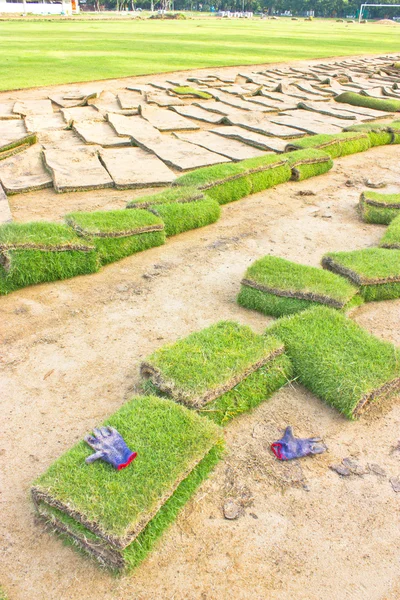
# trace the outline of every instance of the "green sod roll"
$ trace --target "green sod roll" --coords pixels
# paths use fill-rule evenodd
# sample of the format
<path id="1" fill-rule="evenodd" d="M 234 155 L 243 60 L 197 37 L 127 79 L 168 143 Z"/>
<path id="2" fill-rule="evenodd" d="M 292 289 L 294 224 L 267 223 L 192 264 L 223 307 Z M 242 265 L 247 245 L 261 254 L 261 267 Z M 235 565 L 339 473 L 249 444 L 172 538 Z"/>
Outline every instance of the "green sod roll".
<path id="1" fill-rule="evenodd" d="M 348 104 L 387 112 L 396 112 L 400 111 L 400 100 L 394 99 L 383 99 L 366 96 L 364 96 L 355 92 L 345 92 L 333 98 L 336 102 Z"/>
<path id="2" fill-rule="evenodd" d="M 363 132 L 367 134 L 369 138 L 371 143 L 371 147 L 386 145 L 393 143 L 394 138 L 394 134 L 389 131 L 389 124 L 364 123 L 359 124 L 346 127 L 344 131 L 349 132 Z"/>
<path id="3" fill-rule="evenodd" d="M 69 227 L 59 224 L 43 222 L 33 222 L 24 224 L 14 223 L 8 223 L 0 226 L 0 294 L 6 294 L 17 289 L 34 284 L 68 278 L 83 274 L 94 273 L 100 268 L 99 259 L 93 244 L 77 236 Z"/>
<path id="4" fill-rule="evenodd" d="M 383 248 L 396 249 L 400 249 L 400 209 L 398 212 L 398 216 L 392 220 L 384 235 L 380 241 L 379 246 Z"/>
<path id="5" fill-rule="evenodd" d="M 189 230 L 199 228 L 215 222 L 219 219 L 221 212 L 220 205 L 214 200 L 208 199 L 184 203 L 172 203 L 153 206 L 150 210 L 162 219 L 165 227 L 165 233 L 167 237 L 176 235 Z"/>
<path id="6" fill-rule="evenodd" d="M 284 352 L 283 344 L 277 340 L 272 338 L 267 340 L 253 332 L 250 328 L 231 321 L 222 321 L 218 323 L 167 346 L 162 347 L 151 355 L 141 366 L 142 377 L 151 381 L 158 391 L 192 408 L 201 408 L 231 390 L 250 375 L 260 368 L 269 364 Z"/>
<path id="7" fill-rule="evenodd" d="M 142 196 L 129 201 L 126 208 L 146 208 L 151 206 L 172 203 L 185 203 L 205 199 L 205 195 L 199 190 L 194 187 L 177 187 L 175 188 L 171 187 L 155 194 Z"/>
<path id="8" fill-rule="evenodd" d="M 362 299 L 358 294 L 358 288 L 338 275 L 317 268 L 299 264 L 275 256 L 265 256 L 255 262 L 247 269 L 238 298 L 238 303 L 243 307 L 260 311 L 264 314 L 279 317 L 302 311 L 318 304 L 324 304 L 340 310 L 347 310 L 362 303 Z"/>
<path id="9" fill-rule="evenodd" d="M 358 417 L 370 404 L 382 400 L 400 389 L 400 352 L 391 344 L 383 341 L 370 334 L 339 312 L 327 307 L 317 307 L 278 320 L 266 331 L 267 335 L 277 336 L 284 342 L 286 352 L 294 365 L 294 373 L 298 381 L 323 400 L 351 419 Z"/>
<path id="10" fill-rule="evenodd" d="M 393 137 L 392 142 L 394 144 L 399 144 L 400 142 L 400 121 L 395 121 L 389 124 L 388 125 L 388 130 L 392 133 Z"/>
<path id="11" fill-rule="evenodd" d="M 292 174 L 291 179 L 295 181 L 301 181 L 305 179 L 326 173 L 333 167 L 333 163 L 332 159 L 328 153 L 315 148 L 309 148 L 292 152 L 287 155 L 289 163 L 291 167 Z"/>
<path id="12" fill-rule="evenodd" d="M 376 224 L 385 224 L 387 225 L 400 214 L 400 194 L 384 194 L 376 192 L 365 191 L 361 194 L 359 203 L 360 213 L 364 222 Z"/>
<path id="13" fill-rule="evenodd" d="M 78 212 L 69 214 L 65 217 L 67 224 L 74 229 L 77 234 L 89 240 L 96 248 L 102 264 L 107 264 L 118 260 L 122 258 L 149 248 L 159 246 L 165 243 L 165 236 L 164 225 L 161 218 L 143 209 L 125 210 L 90 212 Z"/>
<path id="14" fill-rule="evenodd" d="M 336 134 L 322 134 L 301 138 L 300 140 L 292 141 L 286 147 L 286 151 L 297 150 L 309 148 L 315 148 L 320 149 L 329 154 L 332 159 L 351 154 L 366 151 L 371 147 L 371 143 L 368 134 L 361 132 L 344 132 Z"/>
<path id="15" fill-rule="evenodd" d="M 62 456 L 32 485 L 32 496 L 39 515 L 55 529 L 106 566 L 116 570 L 130 570 L 142 561 L 168 526 L 175 520 L 180 509 L 190 498 L 220 458 L 223 446 L 221 430 L 212 422 L 201 418 L 194 412 L 167 400 L 150 396 L 133 398 L 103 424 L 117 428 L 130 449 L 138 453 L 137 458 L 126 468 L 119 471 L 101 460 L 89 465 L 84 460 L 93 452 L 85 442 L 80 442 Z"/>
<path id="16" fill-rule="evenodd" d="M 373 301 L 396 299 L 400 297 L 400 250 L 393 250 L 382 248 L 369 248 L 365 249 L 347 252 L 332 252 L 325 255 L 322 260 L 323 267 L 339 274 L 345 277 L 355 284 L 360 286 L 360 294 L 366 302 Z"/>

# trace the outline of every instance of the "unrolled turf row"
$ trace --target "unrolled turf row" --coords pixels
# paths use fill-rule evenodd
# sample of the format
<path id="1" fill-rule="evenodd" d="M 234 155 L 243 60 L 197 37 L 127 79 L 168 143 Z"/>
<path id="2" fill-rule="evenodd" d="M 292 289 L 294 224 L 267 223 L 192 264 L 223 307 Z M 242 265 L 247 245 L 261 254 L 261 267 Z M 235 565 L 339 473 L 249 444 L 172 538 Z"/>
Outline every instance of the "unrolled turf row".
<path id="1" fill-rule="evenodd" d="M 400 111 L 400 100 L 394 99 L 383 99 L 365 96 L 355 92 L 345 92 L 333 98 L 336 102 L 348 104 L 388 112 L 395 112 Z"/>
<path id="2" fill-rule="evenodd" d="M 295 181 L 301 181 L 305 179 L 326 173 L 333 167 L 333 161 L 329 154 L 321 150 L 314 148 L 308 148 L 306 149 L 294 151 L 287 154 L 288 159 L 292 172 L 291 179 Z"/>
<path id="3" fill-rule="evenodd" d="M 165 227 L 165 233 L 167 237 L 173 236 L 186 231 L 202 227 L 215 222 L 219 219 L 221 212 L 220 205 L 214 199 L 209 198 L 193 202 L 179 203 L 170 203 L 152 206 L 149 210 L 161 218 Z"/>
<path id="4" fill-rule="evenodd" d="M 332 159 L 368 150 L 371 146 L 371 142 L 367 133 L 359 132 L 345 132 L 336 134 L 320 134 L 302 138 L 298 140 L 292 140 L 286 147 L 286 151 L 314 148 L 322 150 L 330 155 Z"/>

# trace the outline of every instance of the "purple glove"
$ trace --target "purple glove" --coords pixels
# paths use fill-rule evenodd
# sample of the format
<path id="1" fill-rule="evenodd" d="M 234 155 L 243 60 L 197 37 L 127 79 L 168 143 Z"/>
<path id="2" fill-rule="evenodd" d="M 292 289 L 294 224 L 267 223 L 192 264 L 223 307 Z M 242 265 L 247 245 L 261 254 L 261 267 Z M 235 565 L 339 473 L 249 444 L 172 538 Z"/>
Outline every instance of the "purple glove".
<path id="1" fill-rule="evenodd" d="M 128 447 L 122 437 L 117 430 L 111 427 L 101 427 L 103 428 L 93 430 L 95 435 L 85 437 L 85 442 L 96 452 L 84 460 L 89 464 L 99 459 L 101 459 L 110 464 L 118 470 L 125 468 L 136 458 L 138 452 L 132 452 Z"/>
<path id="2" fill-rule="evenodd" d="M 293 436 L 292 428 L 288 426 L 285 431 L 283 437 L 279 440 L 271 444 L 271 449 L 275 455 L 280 460 L 288 460 L 305 456 L 311 454 L 318 454 L 323 453 L 328 448 L 321 442 L 321 438 L 316 438 L 318 437 L 301 439 Z"/>

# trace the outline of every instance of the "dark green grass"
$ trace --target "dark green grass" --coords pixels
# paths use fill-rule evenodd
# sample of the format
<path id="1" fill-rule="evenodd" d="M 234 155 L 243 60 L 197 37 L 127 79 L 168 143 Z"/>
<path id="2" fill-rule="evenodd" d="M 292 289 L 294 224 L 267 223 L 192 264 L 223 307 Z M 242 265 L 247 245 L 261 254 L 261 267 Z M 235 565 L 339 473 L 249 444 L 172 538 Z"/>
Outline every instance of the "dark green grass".
<path id="1" fill-rule="evenodd" d="M 388 225 L 395 218 L 400 215 L 400 194 L 384 194 L 376 192 L 365 191 L 361 194 L 359 204 L 360 211 L 363 221 L 374 224 L 384 224 Z"/>
<path id="2" fill-rule="evenodd" d="M 146 208 L 150 206 L 171 203 L 179 203 L 191 202 L 197 200 L 201 200 L 205 198 L 204 194 L 199 190 L 194 187 L 171 187 L 155 194 L 142 196 L 129 201 L 126 208 Z"/>
<path id="3" fill-rule="evenodd" d="M 368 134 L 371 143 L 371 147 L 373 147 L 391 144 L 394 139 L 394 134 L 389 131 L 389 124 L 367 123 L 360 123 L 362 124 L 353 125 L 345 128 L 345 132 L 363 132 Z"/>
<path id="4" fill-rule="evenodd" d="M 355 418 L 372 402 L 379 401 L 400 387 L 400 360 L 399 351 L 391 344 L 383 341 L 369 334 L 355 323 L 337 311 L 326 307 L 317 307 L 292 316 L 280 319 L 269 328 L 266 333 L 276 336 L 284 342 L 286 351 L 293 363 L 295 375 L 299 381 L 324 401 L 338 410 L 349 418 Z"/>
<path id="5" fill-rule="evenodd" d="M 283 346 L 278 340 L 272 339 L 267 340 L 253 332 L 250 328 L 231 321 L 222 321 L 203 330 L 194 333 L 172 344 L 164 346 L 151 355 L 142 365 L 141 372 L 143 377 L 150 380 L 161 392 L 192 407 L 198 408 L 226 393 L 251 373 L 270 361 L 283 352 Z"/>
<path id="6" fill-rule="evenodd" d="M 400 111 L 400 100 L 394 99 L 383 99 L 364 96 L 355 92 L 344 92 L 334 98 L 336 102 L 342 103 L 388 112 L 395 112 Z"/>
<path id="7" fill-rule="evenodd" d="M 65 217 L 66 221 L 76 232 L 95 246 L 102 264 L 107 264 L 121 259 L 125 257 L 165 243 L 165 234 L 163 220 L 158 216 L 143 209 L 136 210 L 124 210 L 93 212 L 83 212 L 71 213 Z"/>
<path id="8" fill-rule="evenodd" d="M 396 299 L 400 297 L 400 250 L 393 250 L 382 248 L 367 248 L 367 249 L 345 252 L 334 252 L 326 254 L 322 260 L 322 265 L 326 268 L 342 275 L 360 287 L 360 294 L 366 302 L 373 301 Z"/>
<path id="9" fill-rule="evenodd" d="M 78 237 L 69 227 L 53 223 L 40 222 L 23 224 L 11 223 L 0 226 L 0 294 L 5 294 L 29 285 L 73 277 L 78 275 L 96 272 L 99 268 L 99 259 L 94 247 L 91 243 Z"/>
<path id="10" fill-rule="evenodd" d="M 165 399 L 144 396 L 133 398 L 104 423 L 116 428 L 123 437 L 129 447 L 139 455 L 127 469 L 117 471 L 110 465 L 100 460 L 88 466 L 84 461 L 92 452 L 87 444 L 81 441 L 52 464 L 48 470 L 32 486 L 34 497 L 51 505 L 58 503 L 58 508 L 83 524 L 91 531 L 108 542 L 124 549 L 138 534 L 173 493 L 178 485 L 221 439 L 221 433 L 213 423 L 200 418 L 196 413 Z"/>
<path id="11" fill-rule="evenodd" d="M 190 86 L 180 86 L 173 88 L 171 91 L 178 95 L 189 96 L 193 97 L 192 96 L 203 99 L 211 99 L 212 95 L 204 91 L 196 89 Z"/>
<path id="12" fill-rule="evenodd" d="M 186 231 L 202 227 L 215 222 L 219 219 L 221 212 L 220 205 L 214 200 L 208 199 L 186 203 L 172 203 L 160 205 L 156 205 L 151 209 L 163 220 L 165 228 L 165 233 L 167 237 L 176 235 Z"/>
<path id="13" fill-rule="evenodd" d="M 303 150 L 299 150 L 286 154 L 291 167 L 292 173 L 291 179 L 297 181 L 301 181 L 305 179 L 326 173 L 333 167 L 333 163 L 332 159 L 328 153 L 315 148 L 308 148 Z"/>
<path id="14" fill-rule="evenodd" d="M 400 209 L 398 212 L 398 216 L 392 220 L 389 226 L 380 241 L 379 246 L 383 248 L 396 249 L 400 249 Z"/>
<path id="15" fill-rule="evenodd" d="M 299 140 L 293 141 L 288 144 L 287 149 L 292 149 L 297 150 L 309 148 L 314 148 L 321 149 L 330 155 L 332 159 L 351 154 L 366 151 L 371 147 L 371 143 L 368 134 L 361 132 L 345 132 L 336 134 L 322 134 L 306 137 Z"/>

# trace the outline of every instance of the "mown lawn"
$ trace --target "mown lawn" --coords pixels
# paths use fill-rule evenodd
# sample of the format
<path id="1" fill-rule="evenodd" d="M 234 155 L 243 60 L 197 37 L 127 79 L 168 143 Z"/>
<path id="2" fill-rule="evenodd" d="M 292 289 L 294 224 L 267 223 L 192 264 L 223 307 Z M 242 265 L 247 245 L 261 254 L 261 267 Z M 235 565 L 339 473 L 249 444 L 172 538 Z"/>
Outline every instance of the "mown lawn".
<path id="1" fill-rule="evenodd" d="M 150 20 L 126 21 L 33 21 L 13 20 L 0 22 L 0 86 L 1 90 L 147 74 L 192 68 L 251 64 L 346 55 L 399 52 L 399 26 L 384 26 L 376 24 L 340 23 L 330 20 L 317 20 L 310 22 L 282 19 L 278 21 L 256 19 L 252 21 L 234 20 L 219 20 L 215 17 L 182 21 L 154 21 Z"/>

